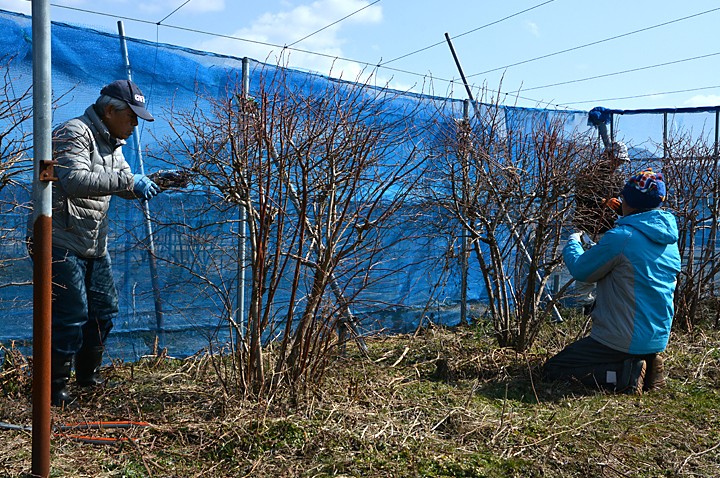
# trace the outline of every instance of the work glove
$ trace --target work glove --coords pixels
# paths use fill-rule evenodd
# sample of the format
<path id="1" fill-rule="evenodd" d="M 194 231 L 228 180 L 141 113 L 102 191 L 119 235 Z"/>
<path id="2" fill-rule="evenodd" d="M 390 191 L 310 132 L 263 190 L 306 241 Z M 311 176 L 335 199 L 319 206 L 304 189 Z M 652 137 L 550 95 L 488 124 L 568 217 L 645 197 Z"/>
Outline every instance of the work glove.
<path id="1" fill-rule="evenodd" d="M 582 243 L 582 232 L 575 232 L 570 235 L 568 239 L 570 241 L 574 240 L 580 243 Z"/>
<path id="2" fill-rule="evenodd" d="M 611 209 L 616 212 L 622 211 L 621 210 L 621 201 L 617 198 L 613 197 L 613 198 L 606 199 L 603 203 L 603 204 Z"/>
<path id="3" fill-rule="evenodd" d="M 591 247 L 596 245 L 596 244 L 588 234 L 583 232 L 582 234 L 581 232 L 581 241 L 585 249 L 589 249 Z"/>
<path id="4" fill-rule="evenodd" d="M 146 176 L 141 174 L 134 174 L 134 180 L 133 191 L 136 196 L 143 199 L 148 200 L 152 198 L 158 194 L 161 190 L 159 186 Z"/>

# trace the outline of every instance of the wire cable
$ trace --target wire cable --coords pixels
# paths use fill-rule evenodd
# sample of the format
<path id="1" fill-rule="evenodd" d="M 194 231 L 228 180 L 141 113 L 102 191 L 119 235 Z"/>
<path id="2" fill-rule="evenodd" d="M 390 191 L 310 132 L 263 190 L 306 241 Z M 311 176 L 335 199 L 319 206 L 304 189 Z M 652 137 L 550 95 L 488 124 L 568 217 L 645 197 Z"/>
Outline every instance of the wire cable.
<path id="1" fill-rule="evenodd" d="M 490 26 L 497 24 L 514 17 L 540 7 L 555 1 L 556 0 L 549 0 L 534 6 L 492 22 L 473 29 L 455 36 L 451 37 L 452 40 L 469 34 Z M 388 64 L 396 61 L 416 54 L 446 43 L 445 41 L 441 41 L 414 51 L 392 59 L 378 65 L 383 67 Z"/>
<path id="2" fill-rule="evenodd" d="M 683 93 L 720 88 L 720 84 L 712 86 L 672 91 L 639 95 L 620 97 L 589 100 L 573 102 L 563 103 L 558 104 L 558 106 L 576 105 L 590 103 L 596 103 L 623 100 L 634 99 L 655 96 Z"/>
<path id="3" fill-rule="evenodd" d="M 320 29 L 313 32 L 298 40 L 287 46 L 288 48 L 293 46 L 318 33 L 334 25 L 339 23 L 352 16 L 380 2 L 382 0 L 375 0 L 375 1 L 357 10 L 334 22 Z"/>
<path id="4" fill-rule="evenodd" d="M 720 6 L 706 11 L 676 19 L 618 35 L 563 50 L 522 61 L 495 68 L 467 76 L 468 78 L 481 75 L 488 73 L 497 71 L 547 58 L 569 52 L 574 51 L 603 43 L 632 35 L 658 28 L 682 21 L 700 16 L 720 10 Z"/>
<path id="5" fill-rule="evenodd" d="M 429 75 L 391 67 L 385 65 L 395 60 L 377 64 L 292 47 L 211 32 L 169 24 L 161 24 L 164 19 L 159 22 L 155 22 L 127 16 L 106 13 L 64 5 L 50 4 L 54 7 L 106 17 L 117 18 L 144 24 L 159 26 L 172 29 L 222 38 L 281 49 L 287 49 L 299 52 L 337 60 L 352 62 L 365 66 L 384 69 L 422 78 L 428 78 Z M 702 12 L 605 39 L 524 61 L 491 70 L 470 75 L 467 78 L 552 56 L 638 33 L 717 11 L 720 7 Z M 610 101 L 622 99 L 632 99 L 661 94 L 655 94 L 632 96 L 599 100 L 592 100 L 557 104 L 556 106 L 572 105 L 602 101 Z M 511 95 L 516 98 L 541 104 L 546 102 L 539 100 L 520 96 L 513 93 L 503 93 L 507 96 Z M 434 80 L 454 84 L 457 80 L 429 76 Z M 511 16 L 515 16 L 524 12 L 544 5 L 555 0 L 549 0 Z M 478 30 L 483 26 L 453 37 L 456 38 Z M 503 94 L 497 91 L 488 89 L 490 93 Z M 487 25 L 504 21 L 502 19 Z M 683 91 L 665 93 L 666 94 L 679 93 Z M 702 90 L 711 87 L 697 89 Z M 435 46 L 431 45 L 425 49 Z M 691 89 L 686 91 L 696 91 Z M 444 43 L 440 42 L 435 45 Z M 178 8 L 182 8 L 184 4 Z"/>
<path id="6" fill-rule="evenodd" d="M 576 83 L 614 76 L 628 73 L 656 68 L 690 61 L 720 55 L 719 51 L 714 53 L 688 58 L 652 65 L 625 70 L 578 79 L 555 83 L 535 87 L 523 88 L 523 91 L 530 91 L 568 84 Z"/>
<path id="7" fill-rule="evenodd" d="M 161 24 L 171 16 L 188 4 L 192 0 L 186 0 L 183 4 L 178 7 L 165 17 L 156 24 L 159 25 Z"/>

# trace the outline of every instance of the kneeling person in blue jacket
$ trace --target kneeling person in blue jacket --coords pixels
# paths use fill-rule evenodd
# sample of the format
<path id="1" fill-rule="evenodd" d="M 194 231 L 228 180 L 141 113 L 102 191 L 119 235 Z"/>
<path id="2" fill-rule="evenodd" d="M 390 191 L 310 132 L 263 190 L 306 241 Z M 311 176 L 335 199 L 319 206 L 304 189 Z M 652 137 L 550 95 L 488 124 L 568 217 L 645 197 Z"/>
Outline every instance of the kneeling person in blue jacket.
<path id="1" fill-rule="evenodd" d="M 596 245 L 586 251 L 582 248 L 580 233 L 572 234 L 563 251 L 564 262 L 575 279 L 586 282 L 597 282 L 596 306 L 592 312 L 592 328 L 590 336 L 574 342 L 546 362 L 544 367 L 545 377 L 550 380 L 575 379 L 589 386 L 596 386 L 613 391 L 638 394 L 664 384 L 661 358 L 658 354 L 667 348 L 674 311 L 673 298 L 681 262 L 677 245 L 678 235 L 677 221 L 670 212 L 658 209 L 667 194 L 662 174 L 647 169 L 629 178 L 622 191 L 622 215 Z"/>

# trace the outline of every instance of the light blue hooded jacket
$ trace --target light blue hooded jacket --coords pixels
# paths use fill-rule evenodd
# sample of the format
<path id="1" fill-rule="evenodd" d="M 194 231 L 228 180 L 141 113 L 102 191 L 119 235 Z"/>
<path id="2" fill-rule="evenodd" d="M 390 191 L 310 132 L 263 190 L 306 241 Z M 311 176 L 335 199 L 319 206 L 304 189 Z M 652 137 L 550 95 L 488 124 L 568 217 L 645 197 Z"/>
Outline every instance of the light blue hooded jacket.
<path id="1" fill-rule="evenodd" d="M 658 209 L 618 218 L 614 228 L 608 231 L 595 246 L 585 252 L 579 241 L 570 239 L 563 250 L 565 264 L 574 278 L 584 282 L 597 282 L 596 304 L 592 314 L 593 324 L 590 337 L 615 350 L 638 355 L 661 352 L 667 347 L 674 311 L 673 298 L 681 262 L 677 245 L 678 235 L 677 221 L 671 213 Z"/>

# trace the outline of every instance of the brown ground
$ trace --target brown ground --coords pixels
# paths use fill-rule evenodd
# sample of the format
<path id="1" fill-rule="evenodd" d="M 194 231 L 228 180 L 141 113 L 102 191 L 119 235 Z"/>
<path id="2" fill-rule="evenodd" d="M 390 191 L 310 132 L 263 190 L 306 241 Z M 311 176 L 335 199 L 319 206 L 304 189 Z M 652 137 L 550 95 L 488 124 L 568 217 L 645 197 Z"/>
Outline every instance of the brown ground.
<path id="1" fill-rule="evenodd" d="M 331 477 L 631 477 L 720 476 L 720 352 L 717 332 L 674 336 L 665 357 L 669 379 L 667 388 L 639 397 L 598 393 L 566 385 L 541 383 L 536 370 L 545 358 L 583 330 L 580 319 L 551 327 L 541 341 L 548 347 L 523 355 L 496 348 L 487 334 L 474 328 L 431 328 L 416 336 L 377 337 L 370 340 L 371 359 L 362 358 L 350 346 L 346 356 L 335 359 L 323 383 L 309 387 L 308 395 L 295 406 L 281 393 L 258 402 L 244 400 L 220 382 L 212 359 L 200 355 L 184 360 L 149 358 L 134 364 L 117 364 L 102 371 L 110 384 L 101 391 L 81 395 L 77 409 L 52 411 L 54 424 L 106 420 L 146 421 L 150 426 L 121 430 L 96 430 L 90 435 L 125 439 L 109 445 L 88 444 L 58 433 L 51 442 L 51 477 Z M 6 348 L 6 362 L 1 376 L 0 420 L 19 425 L 31 425 L 30 381 L 27 357 Z M 31 434 L 25 431 L 0 430 L 0 477 L 25 477 L 31 470 Z"/>

